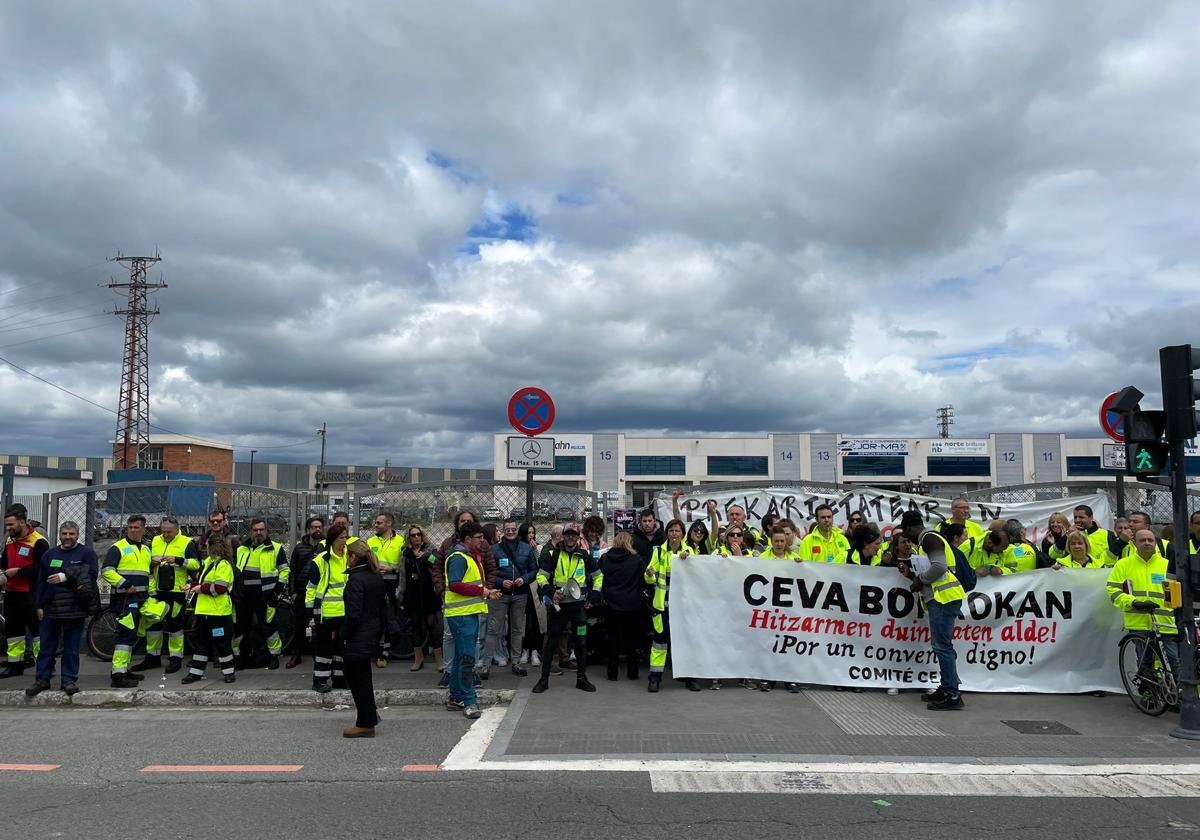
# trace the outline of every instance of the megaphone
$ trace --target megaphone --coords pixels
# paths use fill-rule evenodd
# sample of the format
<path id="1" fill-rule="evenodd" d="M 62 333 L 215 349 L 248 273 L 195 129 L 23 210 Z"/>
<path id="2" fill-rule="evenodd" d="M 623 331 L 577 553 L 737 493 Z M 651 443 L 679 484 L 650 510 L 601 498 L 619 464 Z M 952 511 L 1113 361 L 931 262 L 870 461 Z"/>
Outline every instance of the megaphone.
<path id="1" fill-rule="evenodd" d="M 582 600 L 583 595 L 581 586 L 575 578 L 571 578 L 566 583 L 559 587 L 559 591 L 564 601 L 577 601 Z M 561 610 L 561 604 L 554 604 L 556 612 Z"/>

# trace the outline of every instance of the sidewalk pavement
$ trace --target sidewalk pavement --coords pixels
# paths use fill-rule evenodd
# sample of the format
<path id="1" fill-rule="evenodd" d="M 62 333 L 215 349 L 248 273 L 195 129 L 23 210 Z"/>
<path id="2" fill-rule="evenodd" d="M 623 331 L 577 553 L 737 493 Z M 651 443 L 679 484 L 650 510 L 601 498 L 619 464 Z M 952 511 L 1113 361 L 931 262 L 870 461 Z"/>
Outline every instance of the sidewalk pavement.
<path id="1" fill-rule="evenodd" d="M 79 693 L 70 698 L 58 689 L 60 678 L 56 672 L 50 688 L 30 700 L 23 691 L 34 683 L 34 672 L 30 668 L 23 676 L 0 680 L 0 706 L 284 706 L 328 708 L 353 703 L 348 690 L 336 690 L 323 695 L 311 689 L 313 657 L 305 655 L 301 665 L 291 670 L 283 668 L 284 656 L 278 670 L 254 669 L 238 671 L 235 684 L 224 684 L 220 671 L 210 666 L 201 682 L 182 686 L 181 679 L 187 674 L 187 659 L 182 670 L 167 677 L 162 669 L 143 672 L 145 678 L 137 689 L 109 689 L 110 664 L 85 654 L 81 658 Z M 373 668 L 373 681 L 378 704 L 391 706 L 442 705 L 446 700 L 446 691 L 436 687 L 441 676 L 430 658 L 420 672 L 410 672 L 411 661 L 393 660 L 384 668 Z M 480 706 L 509 703 L 521 682 L 532 683 L 537 677 L 518 678 L 507 668 L 492 667 L 490 678 L 478 692 Z M 135 655 L 134 664 L 142 658 Z"/>
<path id="2" fill-rule="evenodd" d="M 648 695 L 643 681 L 606 681 L 601 673 L 595 695 L 574 690 L 573 682 L 559 678 L 544 695 L 519 691 L 487 749 L 481 767 L 540 767 L 549 762 L 569 770 L 572 762 L 591 769 L 628 769 L 629 761 L 758 762 L 784 763 L 831 762 L 863 763 L 908 761 L 977 764 L 1195 764 L 1200 762 L 1200 743 L 1169 737 L 1179 720 L 1177 713 L 1154 718 L 1141 714 L 1124 695 L 966 694 L 964 711 L 930 712 L 915 690 L 891 696 L 878 689 L 857 693 L 813 686 L 793 695 L 779 687 L 769 693 L 749 691 L 727 681 L 721 690 L 688 691 L 679 682 L 665 682 L 662 694 Z"/>

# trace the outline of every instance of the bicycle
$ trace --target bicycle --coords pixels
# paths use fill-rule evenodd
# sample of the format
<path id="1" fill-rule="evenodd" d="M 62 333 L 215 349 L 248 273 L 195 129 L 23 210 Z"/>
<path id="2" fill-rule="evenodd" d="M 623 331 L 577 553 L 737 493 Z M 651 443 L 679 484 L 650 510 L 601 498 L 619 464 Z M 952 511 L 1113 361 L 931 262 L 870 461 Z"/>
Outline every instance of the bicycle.
<path id="1" fill-rule="evenodd" d="M 1123 685 L 1134 706 L 1147 715 L 1160 716 L 1170 708 L 1178 708 L 1181 697 L 1178 681 L 1163 648 L 1163 638 L 1156 626 L 1149 631 L 1135 631 L 1127 633 L 1121 640 L 1119 646 L 1119 664 Z"/>
<path id="2" fill-rule="evenodd" d="M 86 639 L 89 650 L 94 657 L 102 661 L 111 661 L 115 647 L 115 638 L 117 626 L 117 616 L 108 605 L 87 624 Z M 295 631 L 294 612 L 290 605 L 281 605 L 277 610 L 277 627 L 284 650 L 291 644 Z M 266 645 L 257 632 L 248 635 L 246 642 L 245 660 L 255 662 L 266 659 Z M 194 631 L 192 617 L 194 596 L 188 596 L 186 609 L 190 615 L 184 630 L 185 654 L 193 651 L 192 639 Z M 145 653 L 145 637 L 139 636 L 132 655 Z"/>

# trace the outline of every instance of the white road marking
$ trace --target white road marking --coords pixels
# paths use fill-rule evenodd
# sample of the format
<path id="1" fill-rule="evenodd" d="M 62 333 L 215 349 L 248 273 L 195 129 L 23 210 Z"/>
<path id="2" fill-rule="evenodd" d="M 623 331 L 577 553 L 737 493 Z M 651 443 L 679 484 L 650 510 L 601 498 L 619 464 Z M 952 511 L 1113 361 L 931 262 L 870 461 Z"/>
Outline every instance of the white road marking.
<path id="1" fill-rule="evenodd" d="M 881 795 L 1072 796 L 1150 797 L 1149 796 L 1200 796 L 1200 764 L 1095 764 L 1089 765 L 926 762 L 806 762 L 664 759 L 540 759 L 490 760 L 483 759 L 508 709 L 496 707 L 486 709 L 441 764 L 443 771 L 601 772 L 649 772 L 655 792 L 868 793 Z"/>
<path id="2" fill-rule="evenodd" d="M 1164 765 L 1128 767 L 1111 765 L 1077 766 L 1025 766 L 1014 768 L 1021 772 L 999 772 L 1000 766 L 955 766 L 951 771 L 914 777 L 914 773 L 928 773 L 929 765 L 910 765 L 913 769 L 902 773 L 850 772 L 835 767 L 786 772 L 703 772 L 651 771 L 652 789 L 658 793 L 694 793 L 841 794 L 907 796 L 1105 797 L 1110 798 L 1185 797 L 1200 796 L 1200 765 L 1171 766 Z"/>

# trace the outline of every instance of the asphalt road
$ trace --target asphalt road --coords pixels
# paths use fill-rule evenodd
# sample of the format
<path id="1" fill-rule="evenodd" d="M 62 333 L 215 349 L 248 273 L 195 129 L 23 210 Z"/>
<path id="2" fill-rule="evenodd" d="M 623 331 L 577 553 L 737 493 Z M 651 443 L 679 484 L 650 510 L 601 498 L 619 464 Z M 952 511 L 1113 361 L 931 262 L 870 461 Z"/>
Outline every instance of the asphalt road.
<path id="1" fill-rule="evenodd" d="M 858 795 L 656 792 L 650 772 L 480 771 L 448 772 L 435 769 L 468 730 L 468 720 L 440 709 L 384 709 L 377 739 L 352 741 L 338 737 L 353 716 L 349 710 L 313 711 L 262 709 L 188 710 L 11 709 L 0 753 L 0 764 L 61 764 L 54 771 L 1 770 L 5 807 L 3 837 L 240 838 L 467 837 L 520 837 L 524 840 L 586 836 L 622 838 L 747 838 L 778 831 L 819 838 L 961 838 L 1009 832 L 1022 838 L 1191 837 L 1200 831 L 1200 798 L 1102 798 Z M 293 768 L 241 773 L 144 772 L 147 765 L 289 765 Z M 919 791 L 923 778 L 916 776 L 911 787 Z"/>

